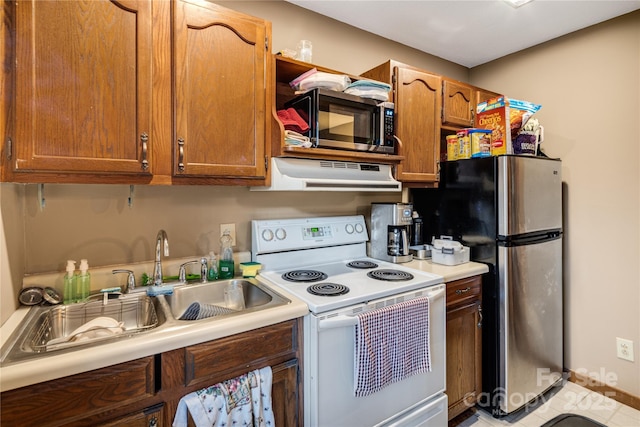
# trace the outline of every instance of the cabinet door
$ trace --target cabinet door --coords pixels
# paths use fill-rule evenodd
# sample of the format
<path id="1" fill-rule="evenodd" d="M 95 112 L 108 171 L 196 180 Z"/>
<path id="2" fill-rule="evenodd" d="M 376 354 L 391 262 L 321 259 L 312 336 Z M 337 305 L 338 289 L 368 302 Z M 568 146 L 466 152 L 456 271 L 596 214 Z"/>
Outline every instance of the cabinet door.
<path id="1" fill-rule="evenodd" d="M 475 91 L 472 86 L 467 85 L 445 79 L 443 82 L 443 99 L 442 120 L 443 124 L 458 125 L 465 127 L 469 127 L 473 126 L 475 106 Z"/>
<path id="2" fill-rule="evenodd" d="M 149 175 L 148 160 L 151 155 L 150 126 L 151 96 L 151 2 L 147 0 L 125 0 L 43 1 L 32 0 L 17 2 L 15 22 L 16 36 L 15 74 L 16 78 L 14 154 L 13 167 L 14 171 L 81 173 Z"/>
<path id="3" fill-rule="evenodd" d="M 404 157 L 398 167 L 397 179 L 401 181 L 428 182 L 435 182 L 438 178 L 438 166 L 440 147 L 439 141 L 440 135 L 441 88 L 441 77 L 413 69 L 399 67 L 395 67 L 394 72 L 396 83 L 396 95 L 395 99 L 397 115 L 396 124 L 396 134 L 400 140 L 398 154 Z"/>
<path id="4" fill-rule="evenodd" d="M 299 364 L 297 359 L 294 359 L 273 367 L 272 394 L 272 404 L 275 422 L 276 426 L 291 427 L 296 427 L 302 424 L 301 390 Z"/>
<path id="5" fill-rule="evenodd" d="M 174 175 L 189 176 L 245 177 L 264 178 L 266 167 L 265 151 L 266 137 L 266 44 L 267 24 L 263 21 L 248 17 L 207 2 L 176 1 L 175 6 L 175 26 L 174 30 L 175 52 L 174 65 L 175 75 L 174 100 L 176 123 L 176 131 L 174 145 Z"/>
<path id="6" fill-rule="evenodd" d="M 474 406 L 481 392 L 481 304 L 477 300 L 469 304 L 456 308 L 447 311 L 446 339 L 447 343 L 447 374 L 446 391 L 449 401 L 449 420 L 468 409 Z"/>

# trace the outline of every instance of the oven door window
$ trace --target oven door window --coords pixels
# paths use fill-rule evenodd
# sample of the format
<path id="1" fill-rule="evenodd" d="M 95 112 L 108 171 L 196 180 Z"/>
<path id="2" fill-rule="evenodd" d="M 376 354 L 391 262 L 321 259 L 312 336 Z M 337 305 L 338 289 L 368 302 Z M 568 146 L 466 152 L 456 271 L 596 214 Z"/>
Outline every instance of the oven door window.
<path id="1" fill-rule="evenodd" d="M 321 104 L 319 110 L 318 124 L 319 136 L 321 140 L 329 140 L 345 142 L 356 144 L 370 144 L 375 143 L 374 126 L 374 111 L 366 108 L 361 105 L 352 105 L 335 102 L 335 99 L 321 98 Z"/>

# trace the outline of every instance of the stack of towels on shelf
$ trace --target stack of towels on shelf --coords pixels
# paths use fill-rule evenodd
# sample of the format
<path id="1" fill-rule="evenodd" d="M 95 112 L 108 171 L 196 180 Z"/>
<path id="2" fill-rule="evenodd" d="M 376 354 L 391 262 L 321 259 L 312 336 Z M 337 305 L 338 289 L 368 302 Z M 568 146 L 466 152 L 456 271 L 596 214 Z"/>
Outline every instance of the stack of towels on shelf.
<path id="1" fill-rule="evenodd" d="M 271 402 L 272 371 L 270 367 L 266 367 L 191 393 L 180 399 L 172 427 L 187 427 L 189 413 L 197 427 L 247 426 L 262 427 L 275 426 Z"/>

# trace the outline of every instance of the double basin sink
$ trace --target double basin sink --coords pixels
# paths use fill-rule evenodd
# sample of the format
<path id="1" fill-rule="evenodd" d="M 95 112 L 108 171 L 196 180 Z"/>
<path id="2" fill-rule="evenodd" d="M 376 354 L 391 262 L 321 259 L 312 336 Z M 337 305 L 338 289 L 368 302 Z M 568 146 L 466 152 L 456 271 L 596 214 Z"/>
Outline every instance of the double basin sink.
<path id="1" fill-rule="evenodd" d="M 173 287 L 173 293 L 157 295 L 152 297 L 143 292 L 125 294 L 116 299 L 90 299 L 86 302 L 64 305 L 32 307 L 26 316 L 3 347 L 0 356 L 0 363 L 7 364 L 90 346 L 105 344 L 112 341 L 143 334 L 154 333 L 166 328 L 198 322 L 221 322 L 229 318 L 288 304 L 289 300 L 253 278 L 247 278 L 191 284 L 164 284 Z M 231 311 L 225 308 L 224 290 L 229 286 L 236 287 L 242 285 L 245 309 Z M 209 317 L 192 320 L 180 320 L 194 302 L 209 307 L 221 307 L 219 313 L 210 312 Z M 117 328 L 108 329 L 113 323 L 105 325 L 106 320 L 117 323 Z M 92 329 L 83 329 L 94 324 Z"/>

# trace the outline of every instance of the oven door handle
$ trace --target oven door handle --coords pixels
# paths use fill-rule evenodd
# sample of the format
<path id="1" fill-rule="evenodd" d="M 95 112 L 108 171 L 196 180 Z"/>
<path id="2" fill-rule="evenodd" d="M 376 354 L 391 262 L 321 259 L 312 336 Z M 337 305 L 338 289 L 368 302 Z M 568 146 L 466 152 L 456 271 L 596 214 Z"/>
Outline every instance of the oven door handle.
<path id="1" fill-rule="evenodd" d="M 342 327 L 353 326 L 357 325 L 358 321 L 357 316 L 339 315 L 337 316 L 320 320 L 318 322 L 318 330 L 324 330 Z M 432 302 L 438 297 L 440 297 L 444 295 L 445 290 L 444 286 L 441 286 L 436 289 L 430 291 L 426 294 Z"/>
<path id="2" fill-rule="evenodd" d="M 323 319 L 318 322 L 318 330 L 324 330 L 343 327 L 354 326 L 358 323 L 358 318 L 355 316 L 341 315 L 326 319 Z"/>

